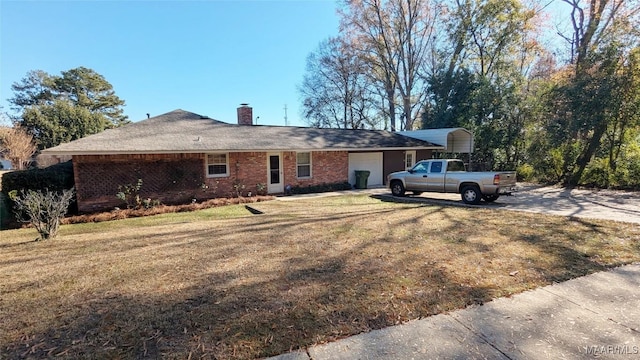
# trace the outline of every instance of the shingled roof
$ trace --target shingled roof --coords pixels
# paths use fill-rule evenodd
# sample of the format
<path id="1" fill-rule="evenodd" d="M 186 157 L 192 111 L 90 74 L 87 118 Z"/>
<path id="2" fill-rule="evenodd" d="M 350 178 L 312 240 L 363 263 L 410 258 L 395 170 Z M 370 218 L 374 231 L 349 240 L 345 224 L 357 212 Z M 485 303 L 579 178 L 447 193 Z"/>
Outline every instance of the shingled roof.
<path id="1" fill-rule="evenodd" d="M 245 152 L 250 151 L 305 151 L 407 149 L 439 149 L 443 147 L 429 142 L 404 136 L 393 132 L 378 130 L 325 129 L 301 127 L 229 124 L 190 112 L 178 109 L 168 113 L 99 133 L 45 150 L 44 153 L 54 155 L 123 154 L 150 153 L 195 153 L 225 151 Z"/>

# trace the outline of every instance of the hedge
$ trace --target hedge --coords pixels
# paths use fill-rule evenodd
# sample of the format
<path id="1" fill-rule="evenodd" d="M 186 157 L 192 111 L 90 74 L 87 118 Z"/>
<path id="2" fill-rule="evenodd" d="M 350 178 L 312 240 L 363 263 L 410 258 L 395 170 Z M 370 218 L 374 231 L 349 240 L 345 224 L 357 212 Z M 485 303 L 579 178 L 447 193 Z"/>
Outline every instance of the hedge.
<path id="1" fill-rule="evenodd" d="M 46 189 L 53 191 L 59 191 L 71 189 L 74 185 L 74 178 L 72 162 L 68 161 L 66 162 L 54 165 L 41 169 L 33 169 L 14 171 L 3 174 L 2 179 L 2 191 L 6 196 L 13 190 L 27 190 L 42 191 Z"/>
<path id="2" fill-rule="evenodd" d="M 15 190 L 18 193 L 23 190 L 43 191 L 47 189 L 51 191 L 59 191 L 71 189 L 74 185 L 74 181 L 73 166 L 71 161 L 66 162 L 54 165 L 41 169 L 32 169 L 7 172 L 2 175 L 2 192 L 5 196 L 6 200 L 5 204 L 7 208 L 13 208 L 13 202 L 9 200 L 9 193 Z M 77 212 L 77 204 L 74 199 L 68 210 L 72 213 Z"/>

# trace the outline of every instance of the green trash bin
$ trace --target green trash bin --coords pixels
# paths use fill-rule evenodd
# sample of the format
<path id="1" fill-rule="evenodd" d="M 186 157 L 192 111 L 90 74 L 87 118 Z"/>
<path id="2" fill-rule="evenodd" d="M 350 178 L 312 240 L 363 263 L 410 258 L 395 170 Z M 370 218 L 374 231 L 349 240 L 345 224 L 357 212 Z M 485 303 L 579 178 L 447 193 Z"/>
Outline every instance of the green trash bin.
<path id="1" fill-rule="evenodd" d="M 364 170 L 357 170 L 355 171 L 356 181 L 355 188 L 358 189 L 366 189 L 367 187 L 368 178 L 370 174 L 370 171 Z"/>

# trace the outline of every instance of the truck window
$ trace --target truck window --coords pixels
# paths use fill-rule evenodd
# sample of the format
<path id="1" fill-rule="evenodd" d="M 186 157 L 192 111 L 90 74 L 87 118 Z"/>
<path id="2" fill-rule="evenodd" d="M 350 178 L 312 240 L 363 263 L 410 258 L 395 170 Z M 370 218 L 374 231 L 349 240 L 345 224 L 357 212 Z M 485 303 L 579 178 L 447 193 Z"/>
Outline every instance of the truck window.
<path id="1" fill-rule="evenodd" d="M 466 171 L 465 167 L 463 162 L 459 161 L 452 161 L 448 163 L 447 167 L 447 171 L 450 172 L 454 172 L 459 171 L 457 172 L 462 172 Z"/>
<path id="2" fill-rule="evenodd" d="M 431 173 L 441 173 L 442 171 L 442 162 L 440 161 L 436 161 L 438 162 L 432 162 L 431 169 Z"/>
<path id="3" fill-rule="evenodd" d="M 417 163 L 411 170 L 416 173 L 425 173 L 427 172 L 427 168 L 425 164 L 426 163 L 421 163 Z"/>

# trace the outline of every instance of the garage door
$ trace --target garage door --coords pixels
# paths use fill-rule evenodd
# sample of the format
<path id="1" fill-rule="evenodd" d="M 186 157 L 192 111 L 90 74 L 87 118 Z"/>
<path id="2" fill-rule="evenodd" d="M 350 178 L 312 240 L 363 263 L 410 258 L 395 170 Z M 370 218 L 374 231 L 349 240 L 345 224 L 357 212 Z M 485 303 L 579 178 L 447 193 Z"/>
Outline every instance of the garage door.
<path id="1" fill-rule="evenodd" d="M 355 184 L 355 170 L 367 170 L 371 172 L 368 181 L 368 186 L 379 186 L 383 185 L 383 152 L 373 152 L 369 153 L 349 153 L 349 183 Z"/>

